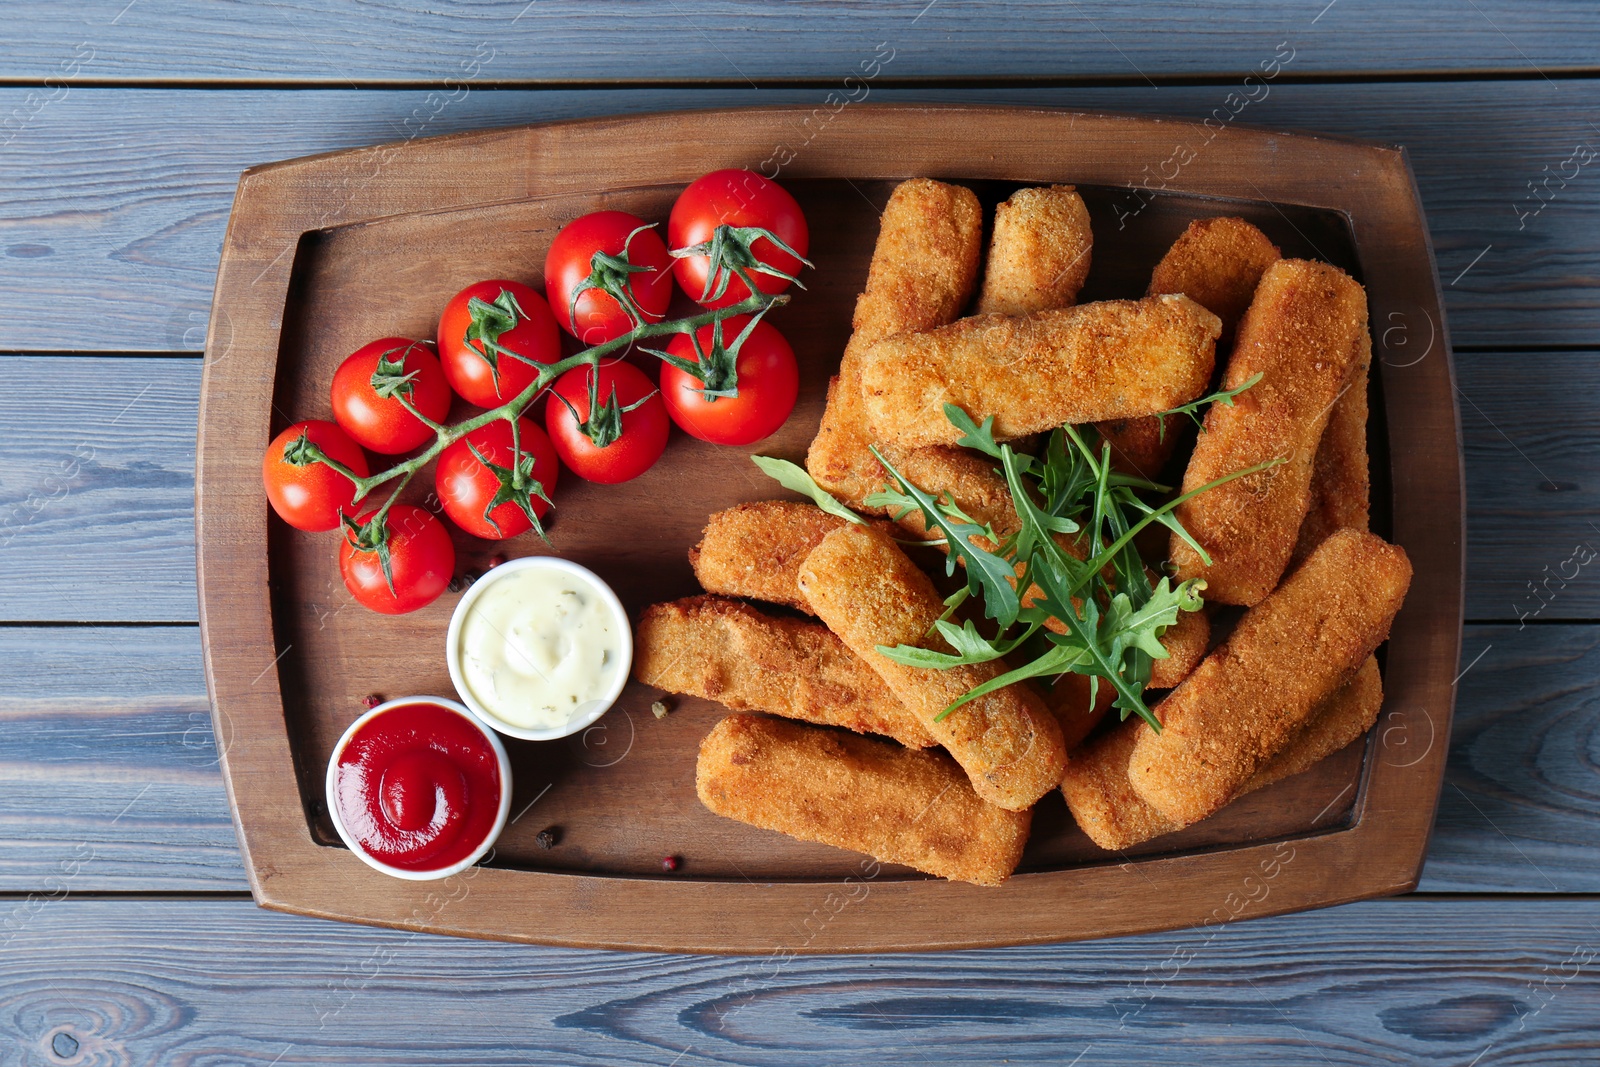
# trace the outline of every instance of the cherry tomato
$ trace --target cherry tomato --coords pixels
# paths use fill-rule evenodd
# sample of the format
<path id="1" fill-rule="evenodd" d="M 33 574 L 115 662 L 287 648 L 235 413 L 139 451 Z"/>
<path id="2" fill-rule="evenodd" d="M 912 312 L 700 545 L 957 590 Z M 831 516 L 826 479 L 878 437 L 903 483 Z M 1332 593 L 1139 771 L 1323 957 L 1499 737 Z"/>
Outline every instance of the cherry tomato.
<path id="1" fill-rule="evenodd" d="M 424 508 L 396 503 L 387 513 L 385 520 L 389 576 L 385 575 L 380 550 L 356 545 L 355 533 L 347 528 L 339 556 L 340 570 L 347 588 L 360 604 L 383 614 L 402 614 L 426 606 L 444 592 L 454 574 L 455 550 L 444 524 Z M 375 508 L 356 520 L 364 525 L 375 512 Z"/>
<path id="2" fill-rule="evenodd" d="M 468 434 L 441 452 L 436 472 L 436 490 L 447 515 L 463 530 L 478 537 L 493 540 L 508 538 L 530 530 L 534 523 L 522 506 L 525 502 L 538 519 L 550 510 L 549 498 L 557 482 L 559 467 L 556 452 L 545 432 L 529 419 L 518 419 L 517 443 L 522 463 L 514 466 L 511 426 L 507 420 L 497 420 Z"/>
<path id="3" fill-rule="evenodd" d="M 544 365 L 560 359 L 560 331 L 543 297 L 524 283 L 504 280 L 485 280 L 466 287 L 449 301 L 440 317 L 438 337 L 439 356 L 450 387 L 470 403 L 485 408 L 497 407 L 513 398 L 537 378 L 539 368 L 507 352 Z"/>
<path id="4" fill-rule="evenodd" d="M 668 238 L 676 259 L 673 270 L 685 294 L 705 307 L 715 309 L 735 304 L 751 295 L 747 286 L 730 270 L 708 280 L 709 254 L 683 255 L 684 250 L 712 241 L 722 227 L 737 229 L 753 227 L 766 230 L 790 248 L 792 255 L 764 236 L 746 235 L 750 240 L 733 243 L 723 251 L 733 262 L 746 252 L 746 270 L 759 290 L 772 295 L 783 291 L 791 282 L 781 275 L 795 276 L 804 263 L 810 235 L 801 208 L 791 195 L 775 183 L 754 172 L 731 169 L 712 172 L 691 183 L 676 200 L 668 222 Z M 779 274 L 763 272 L 762 265 Z"/>
<path id="5" fill-rule="evenodd" d="M 340 514 L 352 507 L 355 488 L 349 479 L 324 463 L 308 461 L 298 466 L 285 453 L 302 438 L 362 478 L 370 473 L 366 457 L 359 446 L 337 425 L 320 419 L 293 424 L 274 439 L 264 454 L 262 470 L 265 491 L 272 508 L 282 519 L 298 529 L 315 532 L 330 530 L 341 526 Z"/>
<path id="6" fill-rule="evenodd" d="M 553 241 L 545 261 L 546 290 L 550 307 L 560 326 L 589 347 L 624 335 L 636 326 L 635 316 L 647 322 L 658 322 L 665 316 L 672 294 L 672 260 L 659 234 L 634 215 L 619 211 L 604 211 L 587 214 L 565 225 Z M 614 295 L 620 291 L 633 303 L 633 316 Z"/>
<path id="7" fill-rule="evenodd" d="M 601 365 L 593 375 L 588 367 L 574 368 L 555 381 L 546 408 L 546 429 L 564 465 L 582 478 L 611 485 L 629 480 L 649 469 L 664 452 L 671 424 L 659 393 L 644 372 L 620 360 Z M 603 445 L 584 433 L 585 426 L 592 431 Z"/>
<path id="8" fill-rule="evenodd" d="M 671 355 L 700 364 L 702 378 L 664 361 L 661 370 L 661 395 L 671 419 L 692 436 L 715 444 L 746 445 L 769 436 L 785 423 L 795 404 L 799 386 L 798 366 L 792 348 L 775 327 L 759 320 L 738 345 L 736 361 L 728 352 L 750 323 L 750 316 L 735 316 L 717 324 L 709 324 L 696 331 L 693 345 L 688 334 L 675 334 L 665 350 Z M 736 389 L 736 395 L 705 395 L 709 391 Z"/>
<path id="9" fill-rule="evenodd" d="M 332 384 L 332 404 L 335 420 L 358 444 L 377 453 L 394 454 L 406 452 L 434 439 L 434 432 L 401 402 L 401 396 L 421 415 L 437 424 L 447 418 L 452 394 L 431 343 L 390 336 L 367 344 L 348 357 L 335 372 Z"/>

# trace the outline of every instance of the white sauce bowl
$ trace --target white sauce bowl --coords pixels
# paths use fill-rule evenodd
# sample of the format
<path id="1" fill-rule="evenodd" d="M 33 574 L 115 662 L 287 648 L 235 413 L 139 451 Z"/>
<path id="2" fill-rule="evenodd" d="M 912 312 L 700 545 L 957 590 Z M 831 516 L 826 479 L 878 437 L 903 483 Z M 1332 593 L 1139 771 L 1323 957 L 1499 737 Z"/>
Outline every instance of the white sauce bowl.
<path id="1" fill-rule="evenodd" d="M 529 556 L 511 560 L 486 572 L 464 593 L 454 609 L 447 632 L 446 660 L 451 680 L 462 702 L 479 720 L 495 730 L 512 737 L 535 741 L 554 740 L 585 730 L 607 712 L 619 697 L 630 676 L 633 647 L 631 626 L 625 609 L 613 590 L 588 568 L 557 556 Z M 515 573 L 531 569 L 543 569 L 573 576 L 597 594 L 616 627 L 620 665 L 613 682 L 600 696 L 580 704 L 564 724 L 551 728 L 532 728 L 507 722 L 475 697 L 463 671 L 461 642 L 463 629 L 474 604 L 496 583 Z"/>

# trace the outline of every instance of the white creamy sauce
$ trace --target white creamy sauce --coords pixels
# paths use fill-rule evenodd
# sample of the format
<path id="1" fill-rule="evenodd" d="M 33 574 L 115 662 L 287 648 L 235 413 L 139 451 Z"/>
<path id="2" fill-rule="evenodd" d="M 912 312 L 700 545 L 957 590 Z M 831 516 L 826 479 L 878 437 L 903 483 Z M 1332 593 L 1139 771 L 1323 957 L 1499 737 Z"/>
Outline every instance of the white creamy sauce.
<path id="1" fill-rule="evenodd" d="M 616 619 L 598 590 L 581 576 L 557 570 L 526 568 L 497 577 L 471 604 L 460 631 L 460 661 L 464 681 L 477 703 L 512 726 L 539 730 L 561 728 L 591 701 L 604 698 L 626 666 L 622 659 Z"/>

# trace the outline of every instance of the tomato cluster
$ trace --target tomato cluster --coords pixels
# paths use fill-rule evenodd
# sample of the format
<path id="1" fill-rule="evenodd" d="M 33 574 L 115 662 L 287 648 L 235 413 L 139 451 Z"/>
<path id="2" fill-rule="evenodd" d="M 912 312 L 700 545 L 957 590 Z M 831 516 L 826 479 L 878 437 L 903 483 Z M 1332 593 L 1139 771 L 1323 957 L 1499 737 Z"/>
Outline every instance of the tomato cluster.
<path id="1" fill-rule="evenodd" d="M 680 193 L 667 222 L 667 242 L 651 224 L 623 211 L 599 211 L 563 226 L 545 256 L 544 294 L 515 279 L 489 279 L 469 285 L 444 305 L 435 342 L 390 336 L 362 345 L 339 366 L 330 385 L 333 421 L 313 420 L 292 424 L 272 441 L 262 462 L 266 494 L 274 511 L 290 525 L 309 532 L 345 528 L 339 564 L 346 586 L 361 604 L 392 615 L 422 608 L 443 593 L 454 572 L 455 551 L 448 529 L 431 510 L 393 502 L 375 506 L 358 497 L 438 456 L 433 484 L 443 513 L 467 534 L 493 540 L 538 531 L 563 465 L 584 479 L 613 485 L 648 471 L 664 452 L 672 424 L 707 442 L 745 446 L 770 435 L 788 419 L 798 395 L 798 369 L 792 347 L 762 316 L 769 305 L 754 300 L 734 314 L 692 329 L 700 319 L 685 322 L 661 350 L 644 349 L 662 360 L 659 383 L 629 362 L 565 355 L 563 332 L 587 348 L 615 342 L 643 326 L 665 323 L 675 278 L 686 297 L 712 312 L 786 290 L 807 260 L 809 230 L 797 201 L 777 184 L 746 170 L 721 170 L 701 177 Z M 445 424 L 456 397 L 488 412 L 469 433 Z M 532 419 L 532 398 L 521 397 L 546 374 L 543 429 Z M 409 458 L 372 478 L 367 452 Z M 571 368 L 549 382 L 547 368 L 564 362 Z"/>

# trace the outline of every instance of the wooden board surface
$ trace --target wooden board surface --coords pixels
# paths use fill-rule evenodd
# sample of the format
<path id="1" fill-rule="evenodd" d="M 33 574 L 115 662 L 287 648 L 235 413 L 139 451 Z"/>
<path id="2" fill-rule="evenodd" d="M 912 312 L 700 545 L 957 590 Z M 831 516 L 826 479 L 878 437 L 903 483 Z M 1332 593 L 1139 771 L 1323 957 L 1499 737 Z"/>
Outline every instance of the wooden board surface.
<path id="1" fill-rule="evenodd" d="M 268 567 L 259 548 L 266 510 L 248 476 L 278 423 L 321 412 L 321 387 L 346 352 L 372 333 L 422 332 L 451 290 L 486 271 L 524 277 L 561 221 L 604 205 L 657 216 L 686 180 L 714 166 L 755 165 L 796 114 L 775 110 L 524 128 L 287 163 L 247 173 L 229 231 L 216 298 L 229 317 L 211 324 L 202 405 L 197 527 L 208 679 L 254 894 L 268 906 L 415 928 L 571 944 L 735 951 L 770 945 L 769 909 L 808 900 L 852 861 L 704 817 L 688 799 L 661 795 L 674 767 L 688 768 L 698 736 L 687 713 L 650 726 L 652 739 L 624 764 L 553 746 L 519 746 L 513 757 L 521 792 L 585 851 L 566 869 L 528 843 L 538 823 L 509 830 L 495 866 L 475 871 L 470 904 L 444 913 L 417 906 L 427 887 L 393 884 L 330 846 L 315 784 L 333 742 L 369 691 L 429 692 L 439 672 L 415 652 L 440 639 L 448 606 L 442 602 L 398 620 L 326 610 L 336 579 L 326 547 L 273 526 Z M 1364 767 L 1333 762 L 1289 784 L 1241 825 L 1195 828 L 1207 850 L 1170 852 L 1119 868 L 1055 837 L 1047 809 L 1028 868 L 1005 888 L 1006 903 L 975 915 L 972 889 L 887 874 L 816 951 L 988 944 L 1088 936 L 1198 922 L 1215 912 L 1202 904 L 1246 875 L 1305 855 L 1265 908 L 1271 912 L 1400 890 L 1416 880 L 1445 753 L 1439 749 L 1402 768 L 1369 755 Z M 845 315 L 870 255 L 872 222 L 894 179 L 915 173 L 1006 182 L 1077 181 L 1106 214 L 1139 160 L 1174 134 L 1168 123 L 1033 111 L 871 108 L 838 117 L 833 138 L 784 173 L 811 217 L 819 271 L 785 323 L 801 360 L 808 398 L 767 450 L 797 456 L 813 430 L 824 382 L 846 337 Z M 1213 210 L 1252 212 L 1291 253 L 1302 247 L 1354 269 L 1369 285 L 1374 317 L 1402 304 L 1439 314 L 1432 266 L 1409 172 L 1399 152 L 1352 144 L 1229 133 L 1227 147 L 1193 163 L 1185 193 L 1233 198 Z M 1460 631 L 1460 464 L 1447 358 L 1383 367 L 1381 394 L 1406 415 L 1387 429 L 1394 454 L 1393 536 L 1417 562 L 1410 603 L 1391 635 L 1386 684 L 1390 719 L 1416 728 L 1432 706 L 1446 724 Z M 561 552 L 597 568 L 635 611 L 688 578 L 682 560 L 707 512 L 752 495 L 742 453 L 695 450 L 605 497 L 584 488 L 568 497 L 570 541 Z M 1100 269 L 1096 295 L 1140 291 L 1151 264 L 1203 205 L 1170 192 L 1132 214 L 1117 270 Z M 699 843 L 705 869 L 648 878 L 651 863 L 683 841 Z M 630 724 L 651 696 L 625 697 L 609 721 Z M 659 914 L 675 900 L 708 901 L 707 913 Z M 380 182 L 350 183 L 381 157 L 389 165 Z M 1111 901 L 1132 894 L 1144 902 L 1137 920 Z M 1265 204 L 1240 201 L 1239 169 Z M 713 158 L 681 154 L 681 144 L 717 145 Z M 596 174 L 609 174 L 620 191 L 596 195 Z M 988 132 L 979 147 L 964 132 L 976 121 Z M 372 271 L 398 254 L 406 269 Z M 958 934 L 947 918 L 969 914 Z"/>
<path id="2" fill-rule="evenodd" d="M 15 671 L 9 695 L 0 704 L 10 739 L 3 767 L 9 785 L 0 795 L 0 892 L 27 893 L 92 848 L 95 860 L 81 871 L 73 885 L 88 892 L 248 890 L 232 828 L 209 715 L 197 627 L 2 627 L 0 659 Z M 1584 740 L 1600 730 L 1600 705 L 1591 683 L 1600 669 L 1600 628 L 1580 625 L 1467 626 L 1464 639 L 1464 667 L 1443 792 L 1420 887 L 1424 892 L 1600 893 L 1600 800 L 1589 785 L 1593 764 Z M 1442 740 L 1433 730 L 1400 731 L 1385 721 L 1376 736 L 1383 758 L 1406 763 Z"/>
<path id="3" fill-rule="evenodd" d="M 235 2 L 190 6 L 178 0 L 88 0 L 68 31 L 45 4 L 21 4 L 10 20 L 0 77 L 42 79 L 68 74 L 94 81 L 264 80 L 342 85 L 476 79 L 498 82 L 675 80 L 696 83 L 800 78 L 838 82 L 875 54 L 892 57 L 884 75 L 896 78 L 1112 77 L 1128 81 L 1250 72 L 1287 37 L 1306 47 L 1305 68 L 1313 72 L 1546 71 L 1593 68 L 1600 40 L 1582 0 L 1477 1 L 1446 22 L 1426 0 L 1360 0 L 1300 5 L 1241 0 L 1221 19 L 1211 5 L 1190 0 L 1143 12 L 1109 0 L 1084 0 L 1064 6 L 1044 0 L 1011 0 L 976 11 L 966 4 L 921 0 L 866 5 L 837 1 L 776 5 L 730 0 L 687 8 L 625 0 L 599 2 L 506 0 L 416 9 L 395 1 L 356 5 L 283 0 L 263 9 Z"/>
<path id="4" fill-rule="evenodd" d="M 48 902 L 36 907 L 0 957 L 0 985 L 5 991 L 0 1033 L 28 1065 L 67 1062 L 78 1048 L 107 1062 L 450 1065 L 466 1063 L 569 1067 L 866 1064 L 1181 1065 L 1212 1063 L 1266 1067 L 1301 1064 L 1507 1067 L 1532 1063 L 1583 1065 L 1600 1057 L 1600 983 L 1592 900 L 1462 901 L 1417 899 L 1364 903 L 1318 914 L 1262 920 L 1217 929 L 1074 945 L 961 952 L 938 956 L 693 958 L 529 948 L 382 931 L 260 912 L 245 901 Z"/>
<path id="5" fill-rule="evenodd" d="M 0 622 L 194 622 L 198 616 L 193 579 L 193 440 L 201 367 L 198 358 L 34 356 L 0 355 L 0 546 L 5 550 L 5 581 L 0 583 Z M 1600 485 L 1592 474 L 1600 460 L 1600 353 L 1509 351 L 1459 353 L 1456 358 L 1468 487 L 1467 618 L 1483 621 L 1600 619 L 1600 584 L 1595 567 L 1568 563 L 1579 544 L 1600 550 Z M 115 380 L 124 400 L 96 419 L 102 380 Z M 80 444 L 93 449 L 92 461 L 73 453 Z M 121 408 L 136 397 L 138 401 L 119 419 Z M 85 540 L 104 551 L 82 551 Z"/>
<path id="6" fill-rule="evenodd" d="M 793 103 L 821 109 L 814 136 L 798 122 L 783 140 L 797 147 L 828 144 L 829 88 L 755 90 L 469 91 L 458 97 L 417 91 L 74 89 L 43 106 L 30 108 L 27 89 L 0 89 L 0 115 L 22 114 L 0 158 L 0 184 L 9 194 L 0 208 L 0 261 L 12 268 L 0 293 L 0 348 L 57 351 L 106 350 L 199 351 L 204 337 L 222 232 L 240 170 L 263 161 L 417 136 L 616 113 Z M 1240 84 L 1160 87 L 868 90 L 867 102 L 956 101 L 1166 114 L 1201 121 L 1220 108 L 1234 126 L 1298 129 L 1405 144 L 1411 154 L 1439 260 L 1452 338 L 1458 346 L 1593 345 L 1600 334 L 1600 302 L 1590 250 L 1600 244 L 1600 184 L 1592 162 L 1571 179 L 1556 178 L 1577 145 L 1600 146 L 1600 135 L 1588 124 L 1600 108 L 1600 82 L 1533 79 L 1529 80 L 1303 85 L 1281 81 L 1248 91 L 1259 99 L 1241 107 Z M 1436 328 L 1411 309 L 1402 309 L 1377 338 L 1410 356 Z M 1148 160 L 1154 185 L 1173 149 L 1165 148 Z M 70 301 L 92 329 L 51 310 Z"/>

